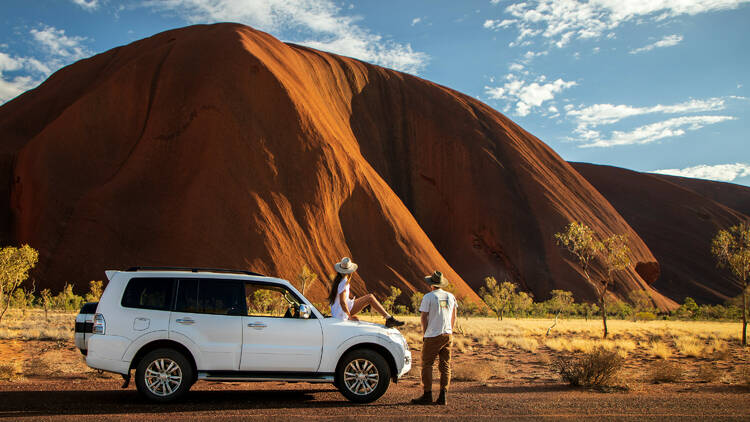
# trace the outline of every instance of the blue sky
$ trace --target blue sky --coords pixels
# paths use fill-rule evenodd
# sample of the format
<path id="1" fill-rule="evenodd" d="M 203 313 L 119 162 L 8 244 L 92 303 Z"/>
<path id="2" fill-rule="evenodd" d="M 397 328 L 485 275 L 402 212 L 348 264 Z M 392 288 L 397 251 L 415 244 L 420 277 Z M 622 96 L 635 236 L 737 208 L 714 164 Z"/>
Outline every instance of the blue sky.
<path id="1" fill-rule="evenodd" d="M 195 23 L 240 22 L 268 32 L 285 41 L 299 43 L 412 73 L 476 97 L 502 112 L 555 149 L 565 159 L 732 182 L 750 186 L 750 0 L 610 0 L 472 1 L 426 0 L 397 1 L 271 0 L 21 0 L 3 0 L 0 11 L 0 104 L 41 83 L 54 71 L 79 59 L 167 30 Z"/>

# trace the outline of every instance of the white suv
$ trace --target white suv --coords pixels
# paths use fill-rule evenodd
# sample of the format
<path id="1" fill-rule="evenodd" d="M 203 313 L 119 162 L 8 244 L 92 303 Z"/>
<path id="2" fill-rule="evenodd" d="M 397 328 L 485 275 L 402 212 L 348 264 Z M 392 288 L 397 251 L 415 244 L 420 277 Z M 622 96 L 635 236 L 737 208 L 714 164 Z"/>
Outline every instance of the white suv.
<path id="1" fill-rule="evenodd" d="M 171 269 L 139 267 L 123 271 L 106 271 L 109 282 L 96 308 L 90 336 L 82 337 L 78 345 L 86 356 L 87 365 L 96 369 L 122 374 L 127 388 L 131 370 L 135 369 L 135 380 L 138 391 L 148 398 L 157 401 L 170 401 L 186 393 L 197 380 L 224 381 L 276 381 L 332 383 L 351 401 L 363 403 L 374 401 L 385 393 L 391 380 L 395 382 L 411 369 L 411 354 L 404 338 L 398 330 L 371 323 L 340 320 L 324 316 L 287 281 L 250 272 L 203 269 Z"/>

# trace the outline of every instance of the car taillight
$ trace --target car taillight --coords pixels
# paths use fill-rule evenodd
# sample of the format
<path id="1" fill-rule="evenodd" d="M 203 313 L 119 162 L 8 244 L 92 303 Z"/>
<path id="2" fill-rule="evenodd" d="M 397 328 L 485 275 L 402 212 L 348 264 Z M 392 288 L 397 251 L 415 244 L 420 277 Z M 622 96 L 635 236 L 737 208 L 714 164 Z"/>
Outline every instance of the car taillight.
<path id="1" fill-rule="evenodd" d="M 104 318 L 102 314 L 96 313 L 94 316 L 92 332 L 94 334 L 104 334 L 105 332 L 106 327 L 106 323 Z"/>

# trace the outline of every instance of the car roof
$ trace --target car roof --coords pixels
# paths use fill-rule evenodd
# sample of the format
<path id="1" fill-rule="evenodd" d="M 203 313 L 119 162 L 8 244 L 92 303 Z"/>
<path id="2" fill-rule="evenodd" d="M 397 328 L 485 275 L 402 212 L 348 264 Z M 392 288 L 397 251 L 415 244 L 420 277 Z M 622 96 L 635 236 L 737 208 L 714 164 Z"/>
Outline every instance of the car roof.
<path id="1" fill-rule="evenodd" d="M 249 271 L 238 270 L 201 268 L 161 267 L 132 267 L 125 271 L 117 270 L 109 270 L 105 271 L 109 280 L 117 273 L 132 273 L 140 276 L 157 277 L 165 277 L 170 276 L 175 277 L 196 278 L 209 277 L 214 278 L 261 281 L 279 283 L 287 285 L 292 285 L 288 281 L 280 278 L 272 277 Z"/>

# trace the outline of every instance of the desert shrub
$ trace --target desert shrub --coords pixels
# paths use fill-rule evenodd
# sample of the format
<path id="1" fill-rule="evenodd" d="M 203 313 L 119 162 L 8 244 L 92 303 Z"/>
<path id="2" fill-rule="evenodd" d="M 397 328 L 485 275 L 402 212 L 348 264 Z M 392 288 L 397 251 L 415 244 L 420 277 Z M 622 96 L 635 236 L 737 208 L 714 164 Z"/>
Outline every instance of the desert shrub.
<path id="1" fill-rule="evenodd" d="M 561 355 L 552 361 L 552 369 L 559 374 L 563 380 L 567 382 L 572 386 L 591 386 L 595 387 L 608 385 L 616 376 L 624 366 L 625 360 L 616 351 L 609 351 L 602 348 L 598 348 L 592 351 L 575 356 L 571 355 Z"/>
<path id="2" fill-rule="evenodd" d="M 410 298 L 411 307 L 413 312 L 418 315 L 420 314 L 419 308 L 421 304 L 424 294 L 420 292 L 416 291 L 418 292 L 414 292 Z"/>
<path id="3" fill-rule="evenodd" d="M 635 315 L 635 320 L 638 321 L 652 321 L 656 319 L 656 315 L 651 312 L 645 311 L 643 312 L 637 312 Z"/>
<path id="4" fill-rule="evenodd" d="M 703 382 L 707 383 L 714 382 L 718 381 L 722 375 L 720 371 L 713 365 L 708 363 L 705 363 L 698 368 L 697 378 L 699 382 Z"/>
<path id="5" fill-rule="evenodd" d="M 485 382 L 493 376 L 498 376 L 502 374 L 502 368 L 498 363 L 479 362 L 468 362 L 454 365 L 451 371 L 451 378 L 458 381 L 470 381 Z"/>
<path id="6" fill-rule="evenodd" d="M 11 362 L 6 362 L 0 363 L 0 380 L 11 381 L 16 380 L 22 378 L 22 369 L 20 361 L 13 361 Z"/>
<path id="7" fill-rule="evenodd" d="M 667 383 L 678 382 L 684 376 L 683 370 L 678 363 L 668 361 L 657 361 L 652 364 L 651 369 L 651 381 L 655 383 Z"/>

